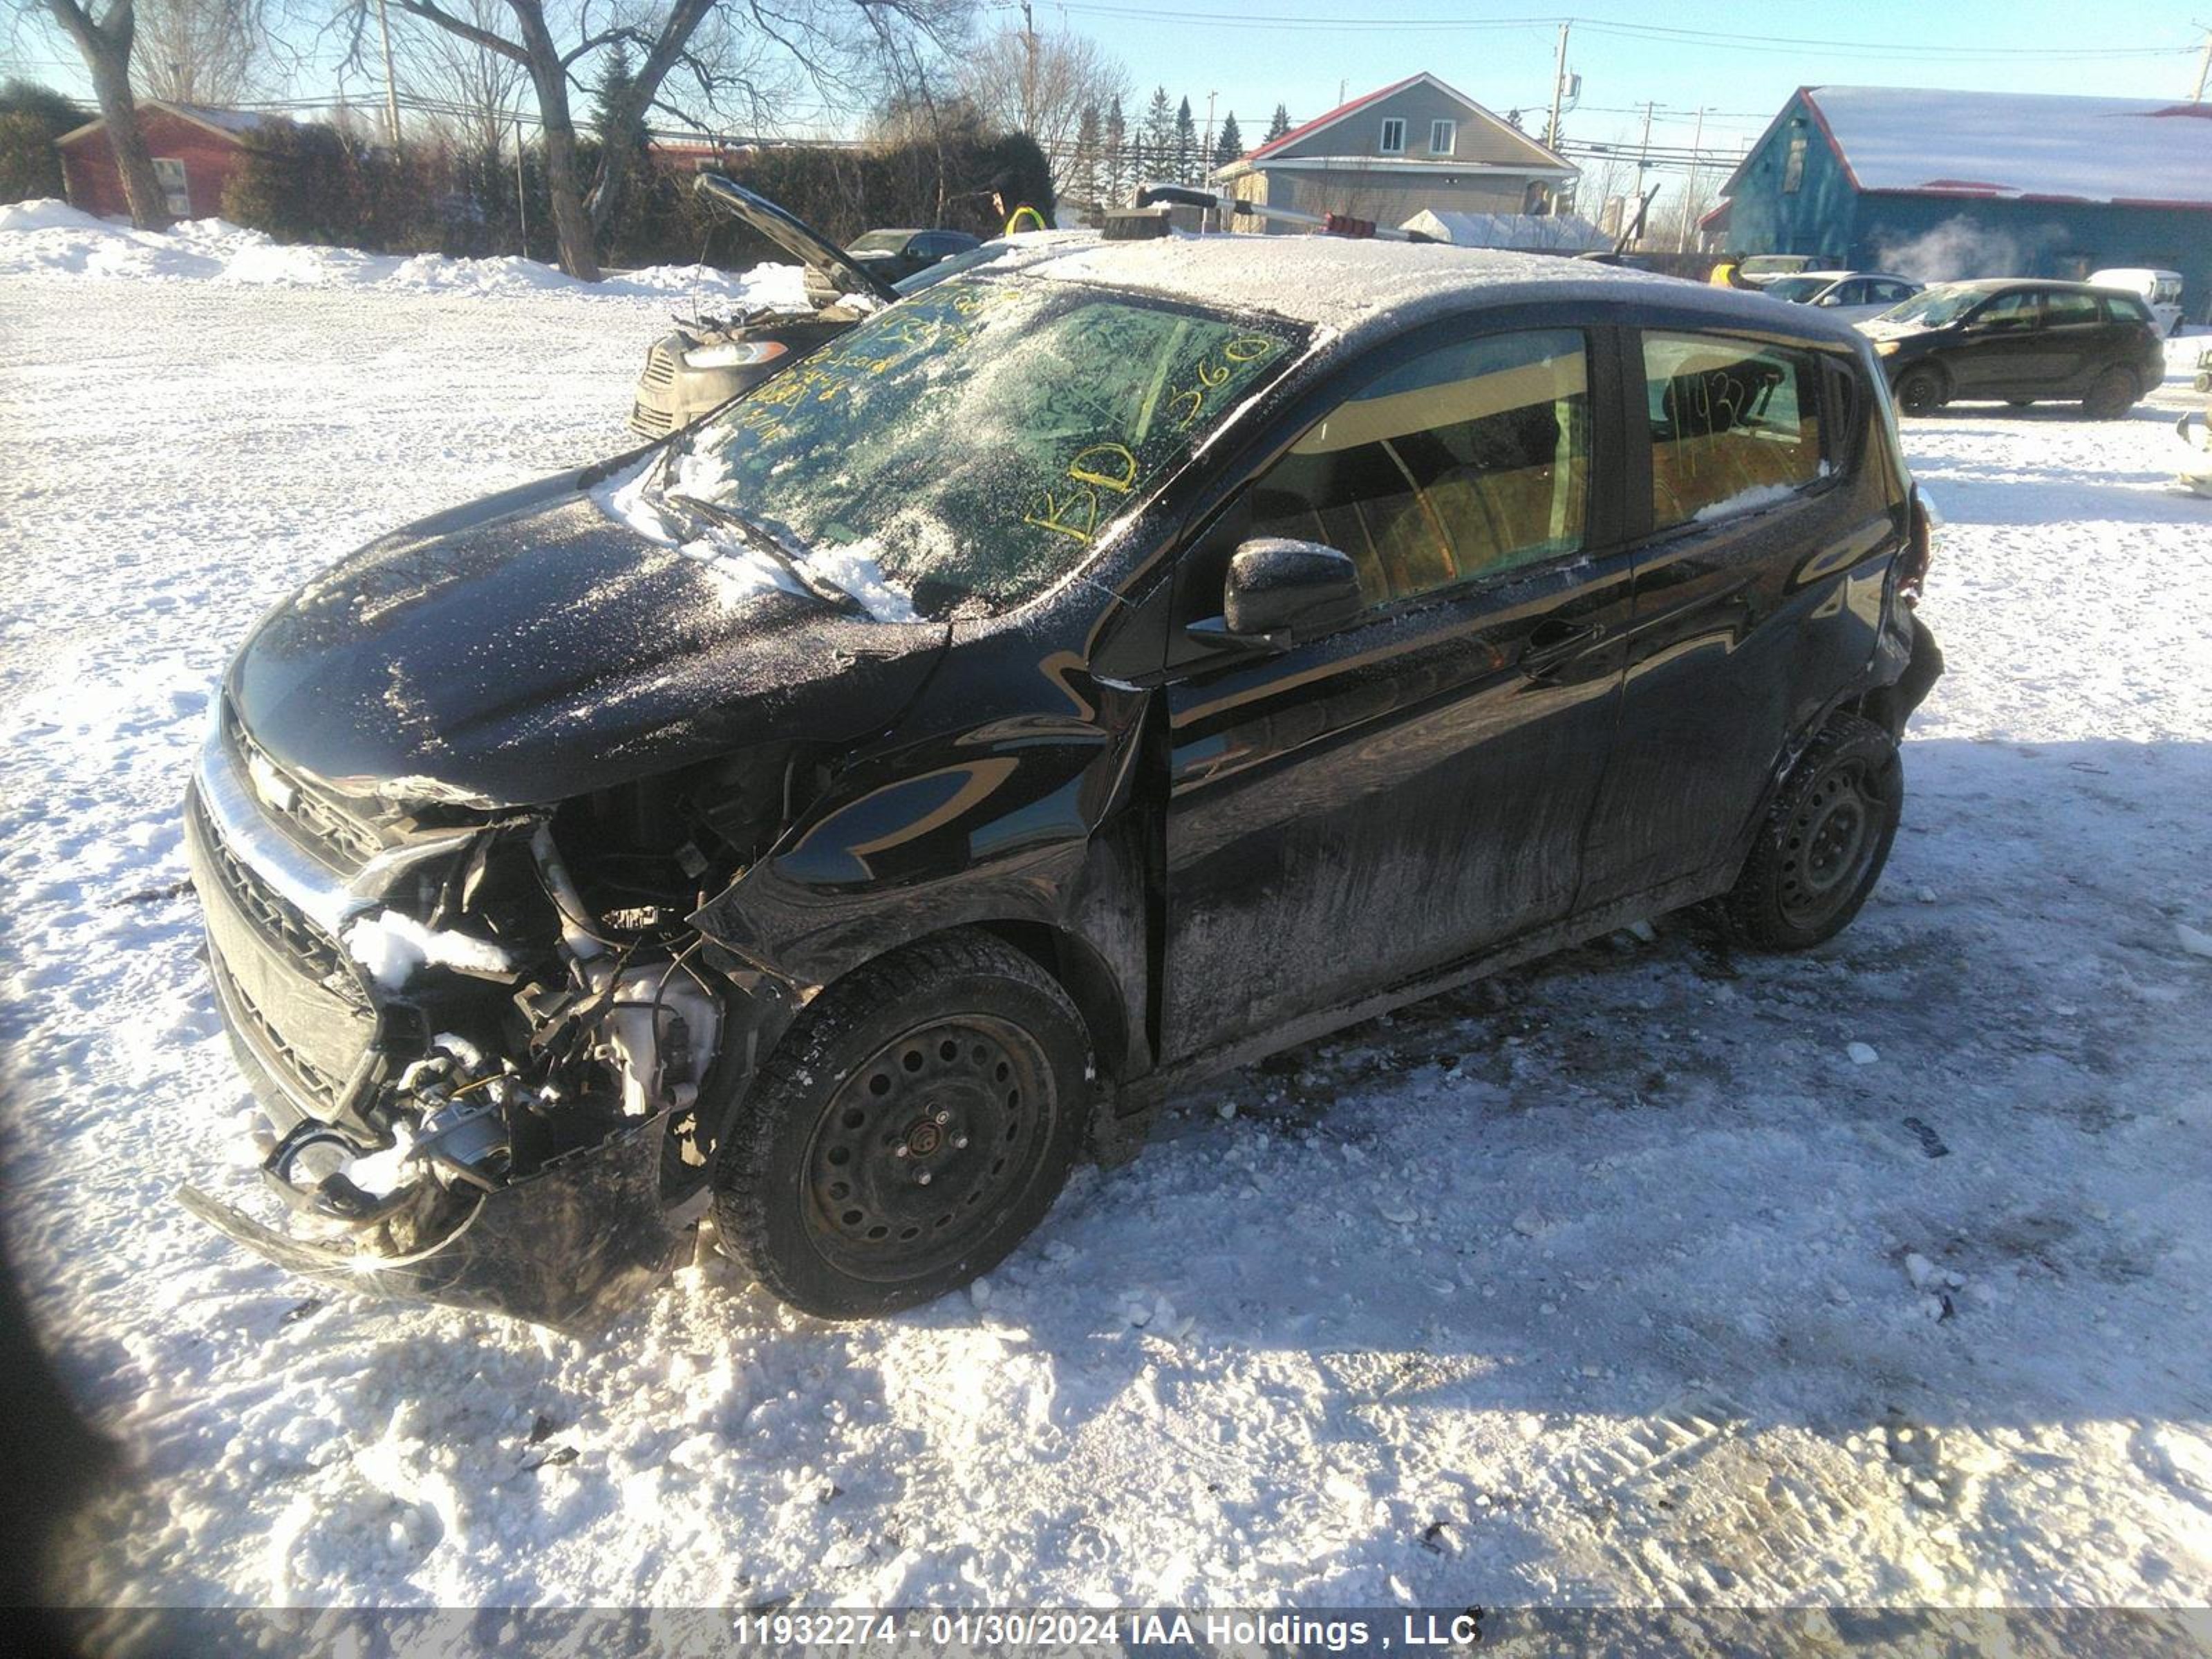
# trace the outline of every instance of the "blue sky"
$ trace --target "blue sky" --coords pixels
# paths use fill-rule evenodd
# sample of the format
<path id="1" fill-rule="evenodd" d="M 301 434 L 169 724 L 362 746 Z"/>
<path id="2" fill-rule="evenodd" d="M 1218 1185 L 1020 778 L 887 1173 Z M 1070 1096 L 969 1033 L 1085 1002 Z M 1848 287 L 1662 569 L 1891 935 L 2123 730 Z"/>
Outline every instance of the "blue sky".
<path id="1" fill-rule="evenodd" d="M 2148 0 L 1856 0 L 1850 6 L 1780 6 L 1772 0 L 1711 0 L 1698 7 L 1577 3 L 1568 59 L 1583 78 L 1582 104 L 1565 118 L 1570 138 L 1625 142 L 1641 131 L 1643 104 L 1655 100 L 1654 143 L 1688 144 L 1702 106 L 1707 146 L 1728 149 L 1754 136 L 1796 85 L 1842 82 L 2185 98 L 2191 84 L 2212 0 L 2150 4 Z M 1128 64 L 1140 106 L 1155 84 L 1189 98 L 1201 123 L 1212 91 L 1217 116 L 1235 109 L 1249 141 L 1255 139 L 1279 100 L 1297 120 L 1425 68 L 1499 112 L 1518 106 L 1538 129 L 1550 94 L 1559 17 L 1565 13 L 1517 0 L 1396 0 L 1379 7 L 1365 0 L 1037 0 L 1036 27 L 1090 34 Z M 11 43 L 0 34 L 0 72 L 21 72 L 81 91 L 68 48 L 31 25 Z M 980 27 L 1018 25 L 1019 6 L 1000 0 L 981 8 Z M 1721 40 L 1662 35 L 1664 30 L 1705 30 Z M 361 83 L 353 95 L 373 98 L 375 87 Z"/>
<path id="2" fill-rule="evenodd" d="M 1644 101 L 1657 100 L 1653 141 L 1687 144 L 1702 105 L 1708 144 L 1751 138 L 1798 84 L 1854 83 L 2186 98 L 2204 34 L 2186 4 L 2073 0 L 1856 0 L 1850 6 L 1781 6 L 1770 0 L 1710 0 L 1699 6 L 1574 4 L 1568 64 L 1583 76 L 1582 104 L 1564 122 L 1570 137 L 1603 142 L 1639 133 Z M 1374 88 L 1425 69 L 1499 112 L 1518 105 L 1539 128 L 1550 96 L 1559 18 L 1569 11 L 1506 0 L 1480 6 L 1456 0 L 1073 0 L 1036 9 L 1038 27 L 1064 27 L 1107 43 L 1128 64 L 1143 100 L 1156 83 L 1189 95 L 1202 122 L 1207 91 L 1255 137 L 1279 100 L 1301 120 Z M 1611 32 L 1620 27 L 1710 31 L 1730 40 L 1669 39 Z M 2179 55 L 2106 57 L 2095 54 L 2176 46 Z M 2212 23 L 2212 4 L 2199 0 L 2196 15 Z M 1841 45 L 1789 45 L 1774 38 Z"/>

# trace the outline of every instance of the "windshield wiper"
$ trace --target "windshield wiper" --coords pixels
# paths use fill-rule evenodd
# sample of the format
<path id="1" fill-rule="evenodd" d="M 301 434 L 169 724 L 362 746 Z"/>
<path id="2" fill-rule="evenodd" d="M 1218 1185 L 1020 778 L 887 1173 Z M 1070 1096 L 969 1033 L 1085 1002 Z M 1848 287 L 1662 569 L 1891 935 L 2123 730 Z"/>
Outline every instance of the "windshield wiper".
<path id="1" fill-rule="evenodd" d="M 765 526 L 720 504 L 680 491 L 663 491 L 663 499 L 715 525 L 734 530 L 748 547 L 764 555 L 811 596 L 853 615 L 869 616 L 867 607 L 858 597 L 810 573 Z"/>

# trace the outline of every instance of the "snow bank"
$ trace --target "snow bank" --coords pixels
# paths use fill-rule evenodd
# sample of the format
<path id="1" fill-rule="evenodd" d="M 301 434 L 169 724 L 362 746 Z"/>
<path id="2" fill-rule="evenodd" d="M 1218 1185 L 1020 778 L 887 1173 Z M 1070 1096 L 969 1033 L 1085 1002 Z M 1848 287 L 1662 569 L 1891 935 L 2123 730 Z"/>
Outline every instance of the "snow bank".
<path id="1" fill-rule="evenodd" d="M 489 295 L 554 291 L 621 296 L 697 295 L 702 304 L 724 308 L 804 305 L 804 272 L 799 266 L 766 264 L 737 274 L 700 265 L 659 265 L 620 273 L 596 284 L 582 283 L 550 266 L 514 256 L 458 259 L 436 254 L 386 255 L 311 245 L 289 246 L 218 218 L 186 221 L 156 234 L 97 217 L 48 198 L 0 208 L 0 276 L 85 276 L 311 288 L 374 288 Z"/>

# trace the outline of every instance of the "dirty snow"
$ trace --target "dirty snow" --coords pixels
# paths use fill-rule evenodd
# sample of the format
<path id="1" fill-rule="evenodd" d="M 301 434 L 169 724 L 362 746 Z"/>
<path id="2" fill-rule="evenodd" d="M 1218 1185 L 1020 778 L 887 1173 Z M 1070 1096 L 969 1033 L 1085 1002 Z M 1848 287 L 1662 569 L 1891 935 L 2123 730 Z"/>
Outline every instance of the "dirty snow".
<path id="1" fill-rule="evenodd" d="M 245 1105 L 200 967 L 176 808 L 223 658 L 266 605 L 343 550 L 422 513 L 623 448 L 629 385 L 664 302 L 551 285 L 463 294 L 395 283 L 255 288 L 137 275 L 0 276 L 0 553 L 6 559 L 0 872 L 12 902 L 0 996 L 12 1096 L 0 1188 L 36 1317 L 76 1399 L 128 1451 L 136 1482 L 97 1501 L 65 1540 L 64 1591 L 75 1601 L 402 1604 L 1138 1601 L 2203 1603 L 2212 1593 L 2212 1090 L 2203 1059 L 2212 1007 L 2203 803 L 2212 797 L 2212 507 L 2165 483 L 2179 380 L 2130 421 L 1961 408 L 1905 429 L 1950 520 L 1925 607 L 1953 665 L 1908 745 L 1909 811 L 1887 881 L 1846 936 L 1807 957 L 1738 955 L 1696 918 L 1674 916 L 1298 1050 L 1178 1097 L 1138 1164 L 1080 1174 L 1037 1237 L 975 1291 L 883 1323 L 827 1328 L 785 1313 L 710 1252 L 604 1339 L 582 1344 L 459 1313 L 382 1307 L 290 1279 L 188 1220 L 168 1200 L 180 1176 L 228 1189 Z"/>

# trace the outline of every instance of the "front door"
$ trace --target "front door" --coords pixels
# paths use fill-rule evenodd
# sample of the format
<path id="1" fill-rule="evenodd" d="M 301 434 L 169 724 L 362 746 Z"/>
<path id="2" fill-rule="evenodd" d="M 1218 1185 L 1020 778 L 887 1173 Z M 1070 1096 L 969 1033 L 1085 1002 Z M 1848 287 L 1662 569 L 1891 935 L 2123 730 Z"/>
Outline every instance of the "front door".
<path id="1" fill-rule="evenodd" d="M 2041 340 L 2042 299 L 2039 290 L 2023 289 L 2001 294 L 1985 303 L 1963 323 L 1966 349 L 1946 357 L 1955 398 L 2030 396 L 2048 380 L 2048 355 Z"/>
<path id="2" fill-rule="evenodd" d="M 1612 476 L 1614 423 L 1595 420 L 1589 341 L 1577 330 L 1463 337 L 1362 381 L 1244 491 L 1216 530 L 1186 555 L 1219 606 L 1219 565 L 1244 536 L 1290 536 L 1341 549 L 1358 565 L 1367 610 L 1342 630 L 1274 655 L 1198 664 L 1168 689 L 1171 782 L 1167 833 L 1164 1057 L 1184 1057 L 1407 981 L 1568 912 L 1580 878 L 1583 830 L 1606 765 L 1619 678 L 1616 640 L 1630 611 L 1630 568 L 1613 531 L 1592 528 L 1592 479 Z"/>

